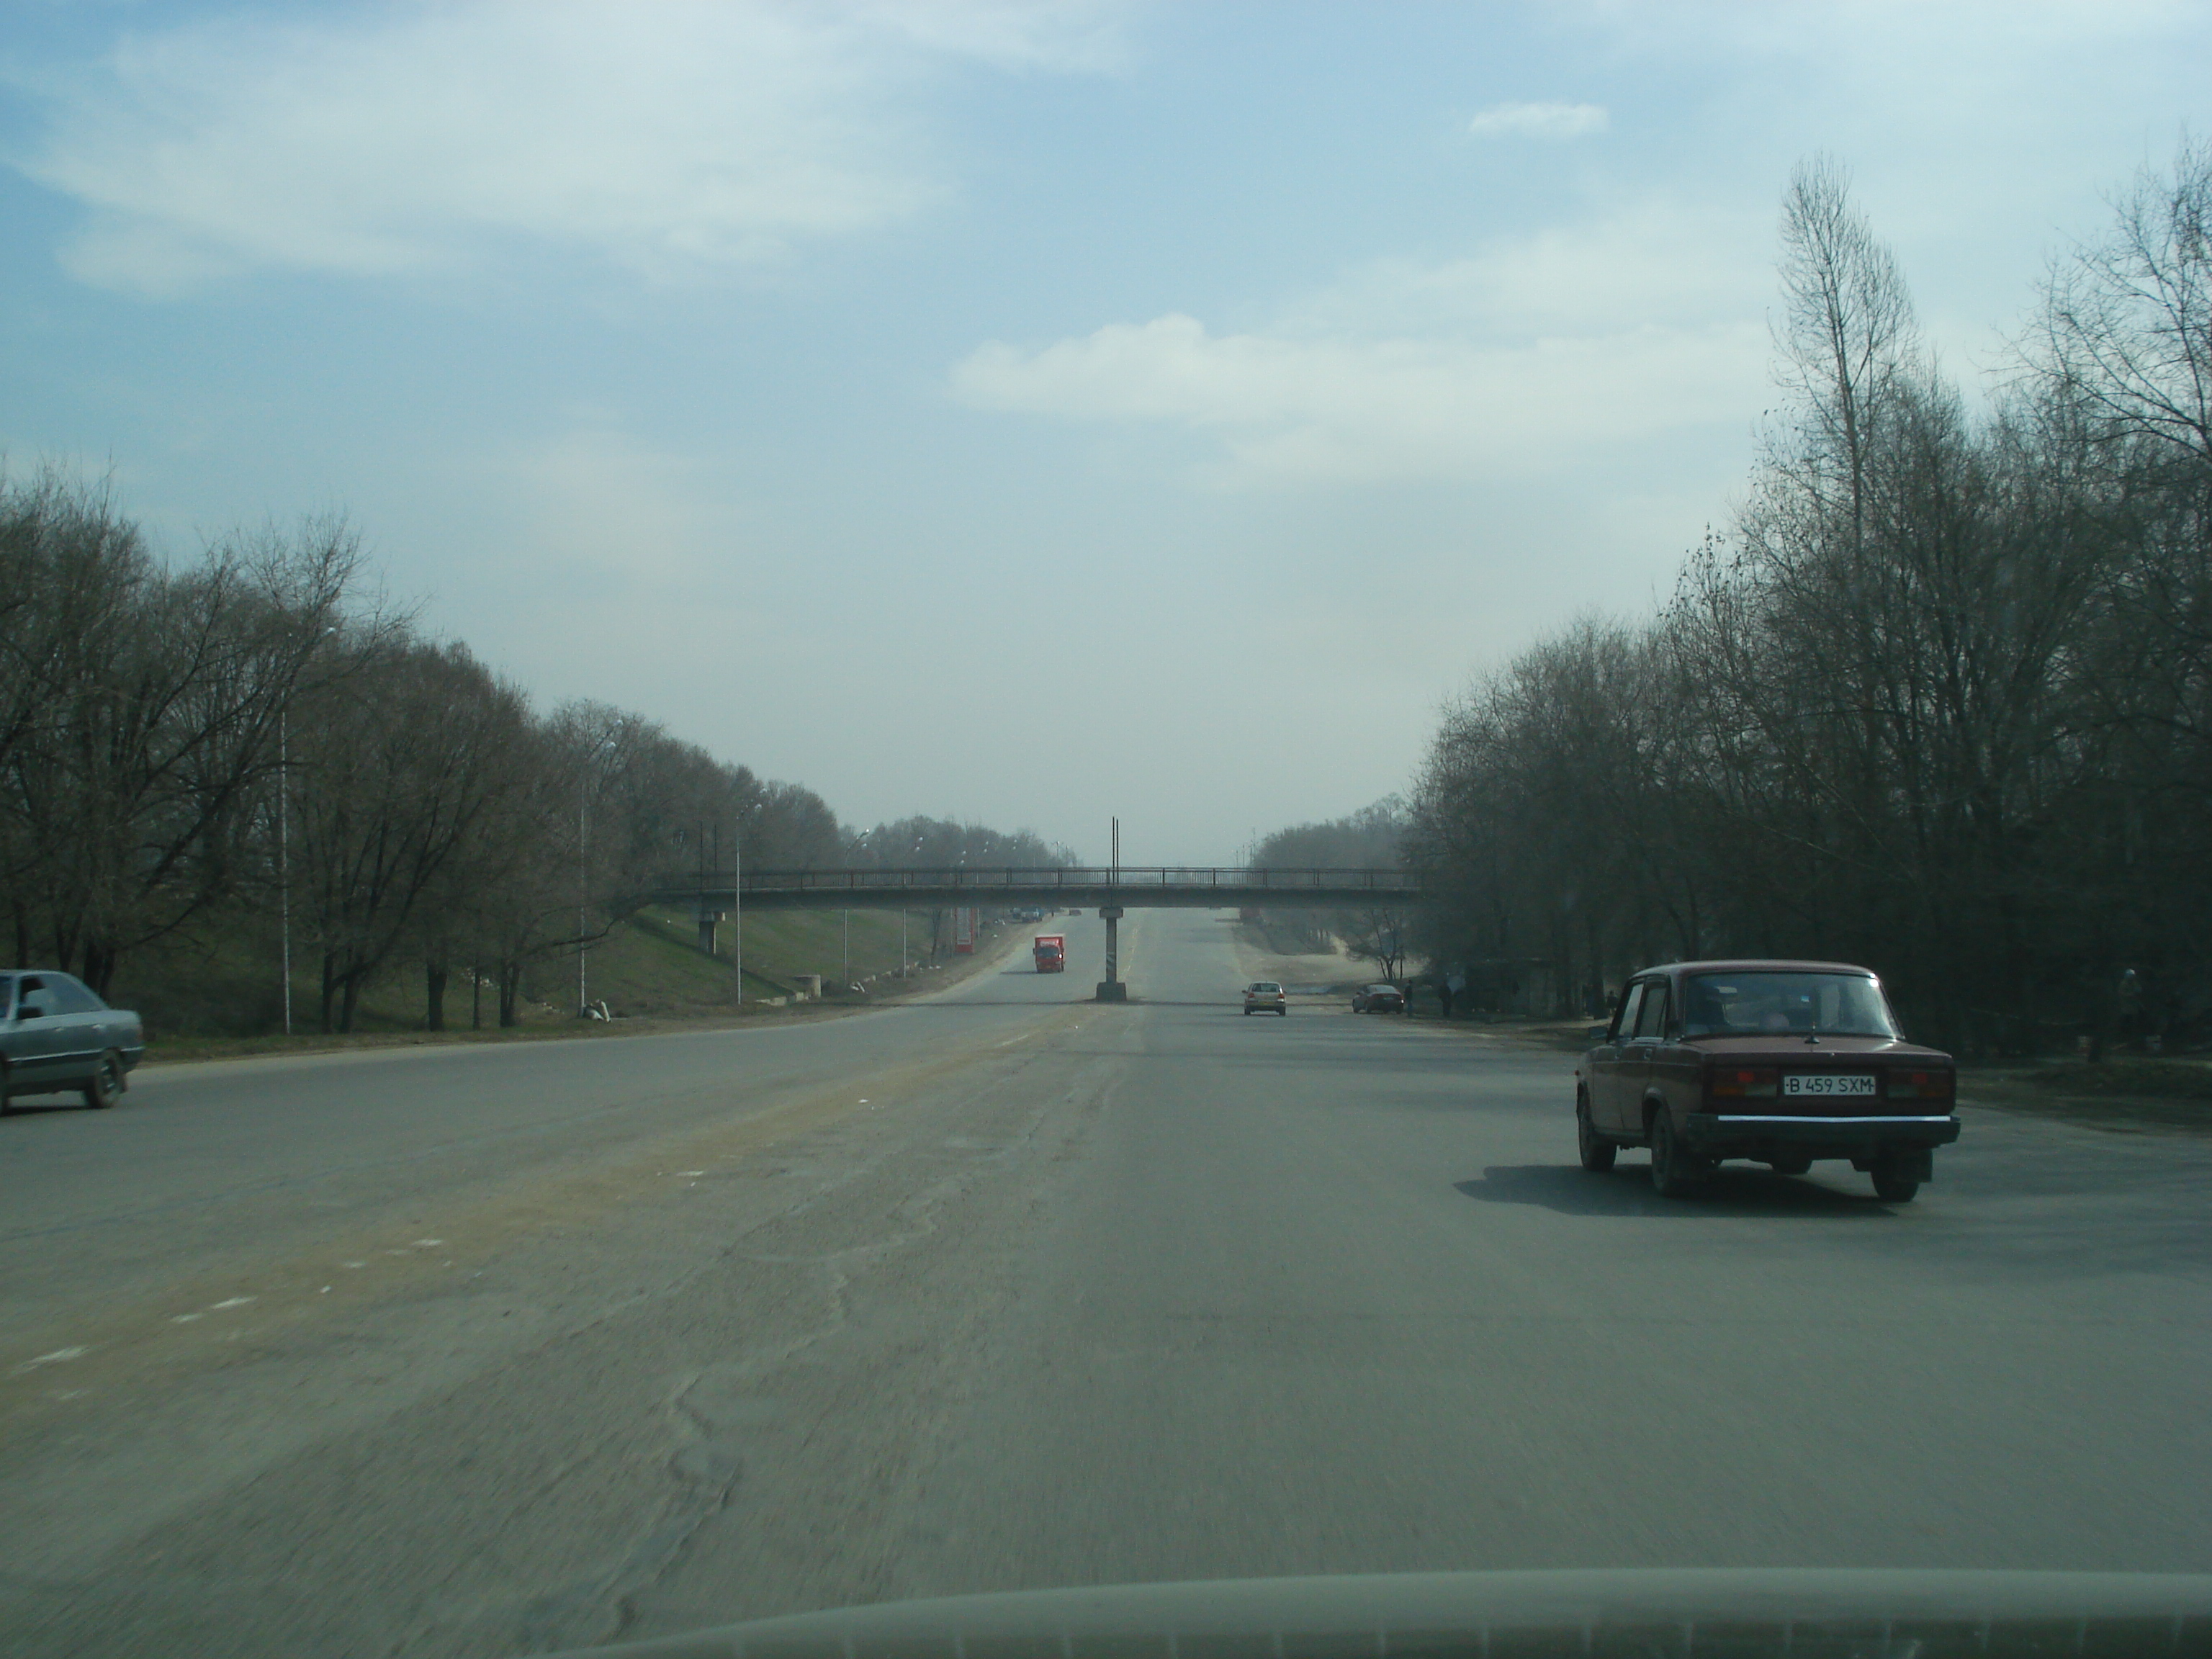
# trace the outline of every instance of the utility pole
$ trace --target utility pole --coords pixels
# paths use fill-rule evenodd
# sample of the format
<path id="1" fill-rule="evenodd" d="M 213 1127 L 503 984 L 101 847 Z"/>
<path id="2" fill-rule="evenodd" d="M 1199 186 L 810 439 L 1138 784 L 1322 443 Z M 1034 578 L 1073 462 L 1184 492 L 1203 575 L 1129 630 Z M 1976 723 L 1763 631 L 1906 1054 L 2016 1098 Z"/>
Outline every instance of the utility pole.
<path id="1" fill-rule="evenodd" d="M 850 988 L 849 935 L 849 908 L 841 910 L 842 937 L 842 963 L 841 982 L 841 991 Z"/>
<path id="2" fill-rule="evenodd" d="M 579 800 L 579 831 L 578 1018 L 584 1018 L 588 1007 L 586 976 L 587 946 L 585 937 L 587 925 L 588 868 L 587 848 L 587 807 L 589 760 L 580 781 Z"/>
<path id="3" fill-rule="evenodd" d="M 732 848 L 732 877 L 731 917 L 732 934 L 732 954 L 736 974 L 736 1000 L 740 1010 L 744 1002 L 741 898 L 739 895 L 741 868 L 738 826 L 733 818 Z"/>

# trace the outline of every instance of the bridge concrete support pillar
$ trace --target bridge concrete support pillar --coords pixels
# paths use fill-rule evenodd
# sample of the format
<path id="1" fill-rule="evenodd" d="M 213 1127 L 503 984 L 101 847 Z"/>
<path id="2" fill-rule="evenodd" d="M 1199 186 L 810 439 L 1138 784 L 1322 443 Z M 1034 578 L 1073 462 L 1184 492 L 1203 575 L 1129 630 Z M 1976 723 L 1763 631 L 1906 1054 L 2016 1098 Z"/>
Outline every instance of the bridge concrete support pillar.
<path id="1" fill-rule="evenodd" d="M 1127 986 L 1118 978 L 1118 923 L 1125 912 L 1119 906 L 1100 907 L 1097 913 L 1106 924 L 1105 977 L 1096 987 L 1096 1000 L 1102 1001 L 1127 1001 Z"/>
<path id="2" fill-rule="evenodd" d="M 710 957 L 715 953 L 718 939 L 718 925 L 726 919 L 726 913 L 701 906 L 697 918 L 699 947 L 702 952 Z"/>

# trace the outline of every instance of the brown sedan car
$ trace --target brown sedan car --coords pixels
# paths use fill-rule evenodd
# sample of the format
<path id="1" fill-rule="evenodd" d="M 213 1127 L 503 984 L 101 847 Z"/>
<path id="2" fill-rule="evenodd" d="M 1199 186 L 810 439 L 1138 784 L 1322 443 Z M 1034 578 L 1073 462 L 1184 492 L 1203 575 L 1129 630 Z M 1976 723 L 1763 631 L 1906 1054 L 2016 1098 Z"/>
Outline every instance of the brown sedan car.
<path id="1" fill-rule="evenodd" d="M 1783 1174 L 1803 1174 L 1815 1159 L 1846 1159 L 1871 1176 L 1877 1195 L 1890 1202 L 1909 1201 L 1932 1173 L 1932 1149 L 1957 1139 L 1954 1064 L 1950 1054 L 1905 1042 L 1872 971 L 1849 964 L 1792 961 L 1722 961 L 1670 964 L 1638 973 L 1626 988 L 1613 1018 L 1577 1068 L 1577 1125 L 1582 1166 L 1595 1172 L 1611 1169 L 1620 1146 L 1649 1146 L 1654 1188 L 1667 1196 L 1685 1194 L 1725 1158 L 1763 1162 Z"/>

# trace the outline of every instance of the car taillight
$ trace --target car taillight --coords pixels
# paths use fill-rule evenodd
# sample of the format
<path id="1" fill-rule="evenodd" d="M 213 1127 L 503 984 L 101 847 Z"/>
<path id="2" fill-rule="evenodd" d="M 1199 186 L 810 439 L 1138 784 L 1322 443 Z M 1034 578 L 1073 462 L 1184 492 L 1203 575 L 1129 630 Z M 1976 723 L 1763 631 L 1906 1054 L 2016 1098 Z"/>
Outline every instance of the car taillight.
<path id="1" fill-rule="evenodd" d="M 1726 1098 L 1773 1098 L 1779 1096 L 1779 1069 L 1719 1066 L 1711 1073 L 1709 1091 L 1713 1097 Z"/>
<path id="2" fill-rule="evenodd" d="M 1907 1072 L 1899 1070 L 1891 1072 L 1887 1081 L 1889 1098 L 1936 1101 L 1948 1101 L 1953 1097 L 1955 1089 L 1955 1074 L 1950 1071 Z"/>

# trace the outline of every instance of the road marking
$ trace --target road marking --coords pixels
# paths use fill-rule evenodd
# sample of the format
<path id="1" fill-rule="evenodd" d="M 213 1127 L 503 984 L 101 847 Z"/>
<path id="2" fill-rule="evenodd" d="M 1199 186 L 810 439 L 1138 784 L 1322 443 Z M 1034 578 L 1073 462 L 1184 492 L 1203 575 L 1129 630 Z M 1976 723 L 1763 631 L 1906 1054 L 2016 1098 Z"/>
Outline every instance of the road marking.
<path id="1" fill-rule="evenodd" d="M 436 1238 L 424 1238 L 415 1241 L 415 1248 L 434 1248 L 444 1244 L 444 1240 Z"/>
<path id="2" fill-rule="evenodd" d="M 44 1365 L 69 1361 L 82 1356 L 88 1350 L 83 1346 L 69 1346 L 35 1357 L 16 1368 L 17 1375 Z"/>
<path id="3" fill-rule="evenodd" d="M 241 1295 L 228 1298 L 211 1305 L 210 1311 L 228 1310 L 245 1305 L 257 1300 L 255 1297 L 249 1295 Z"/>
<path id="4" fill-rule="evenodd" d="M 343 1267 L 349 1269 L 363 1269 L 369 1264 L 362 1261 L 347 1261 L 341 1263 Z"/>
<path id="5" fill-rule="evenodd" d="M 695 1178 L 702 1176 L 708 1172 L 702 1169 L 674 1172 L 680 1178 Z"/>
<path id="6" fill-rule="evenodd" d="M 199 1312 L 193 1312 L 173 1316 L 170 1322 L 176 1323 L 195 1322 L 205 1316 Z"/>

